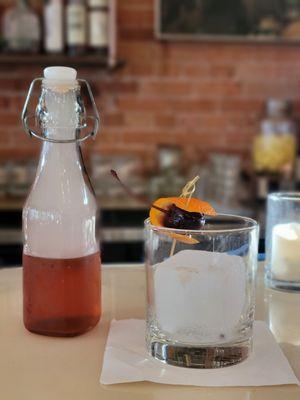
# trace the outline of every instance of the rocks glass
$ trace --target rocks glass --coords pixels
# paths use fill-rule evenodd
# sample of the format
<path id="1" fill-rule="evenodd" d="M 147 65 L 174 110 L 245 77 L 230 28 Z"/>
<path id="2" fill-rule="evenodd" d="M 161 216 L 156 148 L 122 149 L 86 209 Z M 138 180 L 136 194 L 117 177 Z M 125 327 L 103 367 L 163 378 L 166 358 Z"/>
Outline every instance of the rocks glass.
<path id="1" fill-rule="evenodd" d="M 146 340 L 149 353 L 157 359 L 172 365 L 197 368 L 216 368 L 236 364 L 247 358 L 251 351 L 254 313 L 255 280 L 257 260 L 258 236 L 258 225 L 254 220 L 237 216 L 219 215 L 217 217 L 209 218 L 202 230 L 180 230 L 154 226 L 147 219 L 145 223 L 146 243 L 147 299 L 147 317 Z"/>
<path id="2" fill-rule="evenodd" d="M 266 268 L 266 282 L 268 286 L 277 289 L 295 291 L 300 291 L 300 192 L 283 192 L 279 193 L 268 194 L 267 207 L 266 250 L 266 257 L 267 261 Z"/>

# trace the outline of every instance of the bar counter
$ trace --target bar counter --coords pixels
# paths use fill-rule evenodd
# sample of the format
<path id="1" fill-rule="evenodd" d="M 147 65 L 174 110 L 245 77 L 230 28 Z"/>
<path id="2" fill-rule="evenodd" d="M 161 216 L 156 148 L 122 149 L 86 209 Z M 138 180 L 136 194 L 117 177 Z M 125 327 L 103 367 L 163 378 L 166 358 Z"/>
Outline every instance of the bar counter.
<path id="1" fill-rule="evenodd" d="M 138 399 L 149 400 L 189 399 L 206 400 L 300 400 L 300 386 L 292 385 L 287 386 L 230 388 L 204 388 L 181 386 L 161 385 L 147 382 L 106 386 L 99 383 L 103 355 L 110 319 L 145 318 L 145 277 L 142 265 L 104 265 L 103 270 L 103 283 L 102 288 L 103 312 L 100 324 L 96 328 L 84 335 L 73 338 L 51 338 L 32 334 L 26 331 L 22 323 L 22 268 L 0 269 L 0 400 L 102 400 L 111 399 L 134 400 Z M 300 374 L 300 294 L 285 293 L 264 288 L 263 281 L 263 265 L 260 263 L 258 277 L 256 319 L 266 320 L 299 379 Z"/>

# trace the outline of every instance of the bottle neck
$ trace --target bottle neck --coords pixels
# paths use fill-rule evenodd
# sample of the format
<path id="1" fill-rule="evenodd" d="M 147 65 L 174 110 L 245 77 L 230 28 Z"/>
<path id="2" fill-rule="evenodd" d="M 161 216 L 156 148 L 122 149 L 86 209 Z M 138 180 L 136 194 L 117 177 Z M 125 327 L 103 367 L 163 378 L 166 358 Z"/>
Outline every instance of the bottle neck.
<path id="1" fill-rule="evenodd" d="M 75 140 L 78 135 L 78 128 L 82 125 L 82 121 L 84 118 L 85 112 L 78 87 L 74 87 L 66 90 L 57 90 L 47 87 L 43 87 L 38 106 L 36 112 L 37 118 L 42 129 L 45 137 L 58 141 L 71 140 Z"/>
<path id="2" fill-rule="evenodd" d="M 75 140 L 78 136 L 77 130 L 74 128 L 55 128 L 51 127 L 46 129 L 45 128 L 44 134 L 46 138 L 51 139 L 56 141 L 58 141 L 51 144 L 60 144 L 69 145 L 76 144 Z M 59 142 L 65 140 L 71 140 L 75 142 L 65 143 L 59 143 Z"/>

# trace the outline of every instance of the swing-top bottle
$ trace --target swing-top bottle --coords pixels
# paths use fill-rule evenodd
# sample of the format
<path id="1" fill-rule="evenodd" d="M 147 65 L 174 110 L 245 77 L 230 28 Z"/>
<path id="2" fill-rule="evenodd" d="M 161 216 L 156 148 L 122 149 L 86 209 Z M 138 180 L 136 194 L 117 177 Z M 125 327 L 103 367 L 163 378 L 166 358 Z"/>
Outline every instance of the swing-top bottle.
<path id="1" fill-rule="evenodd" d="M 44 72 L 44 77 L 41 81 L 41 92 L 35 114 L 35 122 L 41 131 L 40 135 L 29 127 L 30 117 L 28 110 L 32 86 L 23 111 L 23 124 L 28 133 L 42 139 L 41 153 L 35 179 L 23 210 L 23 227 L 24 239 L 23 262 L 23 311 L 25 327 L 30 331 L 44 335 L 59 336 L 73 336 L 83 333 L 96 325 L 99 321 L 101 312 L 100 279 L 100 259 L 99 242 L 97 236 L 97 205 L 92 187 L 84 166 L 80 146 L 82 139 L 80 133 L 85 125 L 87 118 L 81 92 L 81 84 L 76 78 L 77 73 L 74 69 L 63 67 L 49 67 Z M 87 85 L 94 109 L 95 135 L 98 125 L 98 116 L 89 86 L 84 80 Z"/>

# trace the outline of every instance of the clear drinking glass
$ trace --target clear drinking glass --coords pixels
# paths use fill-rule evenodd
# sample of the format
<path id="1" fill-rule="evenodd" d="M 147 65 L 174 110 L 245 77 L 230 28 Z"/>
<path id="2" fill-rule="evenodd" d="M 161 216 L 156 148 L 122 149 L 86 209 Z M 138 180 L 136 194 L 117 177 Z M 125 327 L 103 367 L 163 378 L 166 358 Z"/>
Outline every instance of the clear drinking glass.
<path id="1" fill-rule="evenodd" d="M 276 289 L 300 291 L 300 192 L 282 192 L 280 193 L 273 193 L 268 195 L 267 206 L 266 248 L 266 272 L 265 276 L 267 285 Z"/>
<path id="2" fill-rule="evenodd" d="M 237 216 L 224 215 L 208 219 L 202 230 L 180 230 L 150 225 L 149 219 L 145 221 L 145 241 L 147 281 L 147 319 L 146 340 L 149 353 L 154 357 L 171 365 L 198 368 L 216 368 L 235 364 L 247 358 L 252 349 L 252 328 L 254 316 L 255 282 L 258 241 L 258 225 L 254 220 Z"/>

